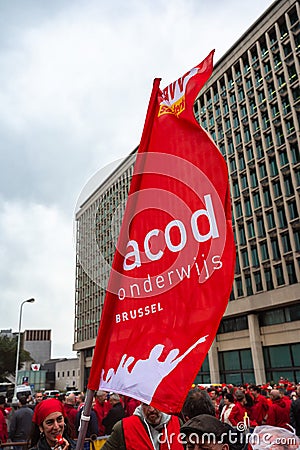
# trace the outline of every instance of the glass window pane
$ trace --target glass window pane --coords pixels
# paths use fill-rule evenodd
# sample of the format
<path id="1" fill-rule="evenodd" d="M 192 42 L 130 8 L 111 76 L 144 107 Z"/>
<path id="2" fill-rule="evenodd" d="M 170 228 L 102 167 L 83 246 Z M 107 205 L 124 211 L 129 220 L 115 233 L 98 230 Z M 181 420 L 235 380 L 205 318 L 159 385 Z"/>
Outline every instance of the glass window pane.
<path id="1" fill-rule="evenodd" d="M 290 350 L 288 345 L 282 345 L 280 346 L 274 346 L 269 348 L 270 360 L 271 366 L 275 368 L 276 367 L 292 367 L 292 363 Z"/>
<path id="2" fill-rule="evenodd" d="M 245 349 L 247 350 L 241 350 L 240 353 L 241 359 L 241 363 L 242 369 L 253 369 L 253 363 L 252 359 L 251 350 L 249 349 Z"/>
<path id="3" fill-rule="evenodd" d="M 281 323 L 285 323 L 285 317 L 284 310 L 282 309 L 273 309 L 275 310 L 266 311 L 259 313 L 259 322 L 261 326 L 267 326 Z"/>
<path id="4" fill-rule="evenodd" d="M 232 373 L 230 374 L 226 374 L 225 377 L 225 383 L 228 384 L 239 385 L 243 383 L 242 378 L 240 373 Z"/>
<path id="5" fill-rule="evenodd" d="M 300 366 L 300 343 L 296 343 L 298 344 L 291 344 L 291 348 L 294 365 L 295 366 Z M 300 378 L 298 378 L 298 382 L 300 379 Z"/>
<path id="6" fill-rule="evenodd" d="M 239 370 L 241 369 L 240 365 L 239 352 L 237 351 L 226 351 L 228 352 L 223 352 L 224 362 L 224 370 Z"/>

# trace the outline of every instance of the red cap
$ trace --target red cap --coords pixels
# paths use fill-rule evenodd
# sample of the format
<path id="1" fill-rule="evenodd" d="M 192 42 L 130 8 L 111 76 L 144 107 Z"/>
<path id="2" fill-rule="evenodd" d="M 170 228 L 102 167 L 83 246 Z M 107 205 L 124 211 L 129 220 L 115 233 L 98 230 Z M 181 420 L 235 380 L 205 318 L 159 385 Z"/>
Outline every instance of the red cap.
<path id="1" fill-rule="evenodd" d="M 60 412 L 65 418 L 66 416 L 63 405 L 60 401 L 54 398 L 50 398 L 42 401 L 36 405 L 33 416 L 32 421 L 38 425 L 41 425 L 42 423 L 48 415 L 55 412 Z"/>

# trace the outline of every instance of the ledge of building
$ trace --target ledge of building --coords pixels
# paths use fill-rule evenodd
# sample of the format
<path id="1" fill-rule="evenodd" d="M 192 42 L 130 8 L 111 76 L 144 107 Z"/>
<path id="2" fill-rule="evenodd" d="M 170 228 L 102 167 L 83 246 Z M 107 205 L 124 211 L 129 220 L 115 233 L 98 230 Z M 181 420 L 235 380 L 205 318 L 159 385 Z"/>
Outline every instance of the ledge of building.
<path id="1" fill-rule="evenodd" d="M 286 286 L 269 291 L 236 300 L 230 301 L 225 312 L 224 317 L 231 317 L 247 313 L 253 313 L 266 309 L 270 309 L 274 307 L 282 307 L 300 300 L 299 299 L 299 283 L 287 286 Z"/>

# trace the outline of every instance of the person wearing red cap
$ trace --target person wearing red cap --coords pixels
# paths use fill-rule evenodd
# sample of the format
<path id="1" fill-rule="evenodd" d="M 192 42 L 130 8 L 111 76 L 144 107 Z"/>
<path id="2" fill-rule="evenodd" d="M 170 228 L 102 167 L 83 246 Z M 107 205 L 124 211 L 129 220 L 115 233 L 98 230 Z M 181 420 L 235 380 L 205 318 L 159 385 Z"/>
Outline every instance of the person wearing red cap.
<path id="1" fill-rule="evenodd" d="M 52 398 L 43 401 L 36 405 L 32 420 L 34 427 L 31 436 L 31 443 L 32 447 L 41 450 L 50 450 L 54 448 L 58 450 L 71 450 L 75 449 L 75 442 L 69 438 L 68 429 L 68 424 L 63 404 L 59 400 Z"/>

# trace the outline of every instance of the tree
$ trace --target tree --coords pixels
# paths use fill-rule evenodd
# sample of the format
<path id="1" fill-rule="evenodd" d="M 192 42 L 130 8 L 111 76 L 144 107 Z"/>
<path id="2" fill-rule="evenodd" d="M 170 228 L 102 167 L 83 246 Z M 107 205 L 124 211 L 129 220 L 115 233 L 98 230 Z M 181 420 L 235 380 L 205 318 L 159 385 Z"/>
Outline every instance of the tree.
<path id="1" fill-rule="evenodd" d="M 6 336 L 0 335 L 0 381 L 6 381 L 6 377 L 9 375 L 15 375 L 16 354 L 17 348 L 17 336 L 10 337 Z M 32 360 L 30 353 L 23 349 L 23 345 L 20 346 L 19 365 L 19 369 L 23 362 Z"/>

